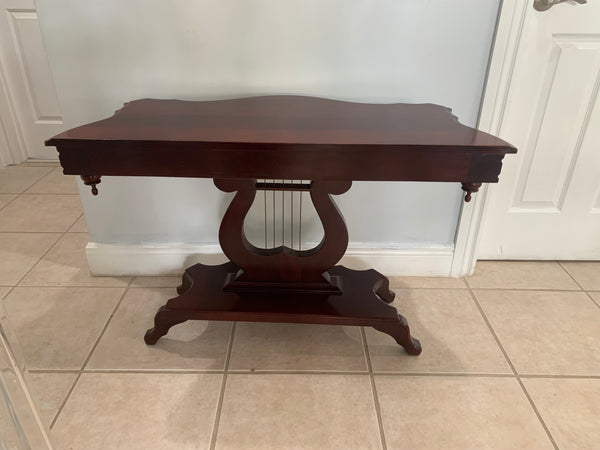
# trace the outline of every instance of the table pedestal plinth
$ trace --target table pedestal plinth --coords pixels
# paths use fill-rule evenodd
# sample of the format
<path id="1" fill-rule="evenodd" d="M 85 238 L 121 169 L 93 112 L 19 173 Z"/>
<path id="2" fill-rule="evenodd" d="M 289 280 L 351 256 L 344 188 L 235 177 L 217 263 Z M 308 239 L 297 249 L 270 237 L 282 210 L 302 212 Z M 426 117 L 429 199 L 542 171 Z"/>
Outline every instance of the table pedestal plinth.
<path id="1" fill-rule="evenodd" d="M 342 287 L 342 294 L 313 293 L 309 295 L 298 293 L 247 293 L 229 292 L 223 290 L 228 274 L 237 272 L 237 267 L 231 262 L 217 266 L 209 266 L 197 264 L 187 269 L 184 274 L 182 284 L 178 289 L 179 296 L 171 299 L 157 311 L 154 321 L 154 327 L 146 332 L 144 339 L 147 344 L 152 345 L 174 325 L 190 320 L 206 320 L 295 323 L 370 326 L 393 337 L 410 355 L 417 355 L 421 353 L 421 346 L 418 340 L 411 336 L 406 319 L 387 303 L 393 302 L 394 294 L 389 289 L 389 280 L 375 270 L 355 271 L 338 265 L 328 271 L 329 276 L 338 278 Z"/>

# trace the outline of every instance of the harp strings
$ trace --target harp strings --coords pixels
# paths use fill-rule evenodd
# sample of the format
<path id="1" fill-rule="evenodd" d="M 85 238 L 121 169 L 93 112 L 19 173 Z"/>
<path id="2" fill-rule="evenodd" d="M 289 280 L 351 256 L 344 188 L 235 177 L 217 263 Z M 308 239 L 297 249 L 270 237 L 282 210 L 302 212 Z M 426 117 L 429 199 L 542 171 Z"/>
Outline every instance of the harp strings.
<path id="1" fill-rule="evenodd" d="M 302 250 L 303 196 L 311 182 L 306 180 L 283 180 L 261 179 L 256 187 L 263 190 L 262 201 L 258 200 L 256 206 L 262 209 L 262 243 L 265 249 L 285 246 L 297 250 Z"/>

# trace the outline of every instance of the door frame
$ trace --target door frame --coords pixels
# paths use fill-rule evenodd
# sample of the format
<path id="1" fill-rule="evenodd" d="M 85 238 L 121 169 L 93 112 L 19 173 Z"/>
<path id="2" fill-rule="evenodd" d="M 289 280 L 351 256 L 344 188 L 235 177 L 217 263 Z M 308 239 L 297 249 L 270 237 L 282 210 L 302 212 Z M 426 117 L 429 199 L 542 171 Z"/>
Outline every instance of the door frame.
<path id="1" fill-rule="evenodd" d="M 499 10 L 495 35 L 492 48 L 486 81 L 483 93 L 477 129 L 497 136 L 501 131 L 518 50 L 523 29 L 524 22 L 528 8 L 532 8 L 532 0 L 503 0 Z M 479 240 L 479 232 L 485 219 L 487 206 L 487 200 L 488 192 L 496 187 L 492 184 L 485 184 L 477 195 L 473 196 L 472 202 L 463 204 L 456 232 L 454 255 L 450 276 L 464 276 L 473 274 L 477 260 L 477 248 Z"/>

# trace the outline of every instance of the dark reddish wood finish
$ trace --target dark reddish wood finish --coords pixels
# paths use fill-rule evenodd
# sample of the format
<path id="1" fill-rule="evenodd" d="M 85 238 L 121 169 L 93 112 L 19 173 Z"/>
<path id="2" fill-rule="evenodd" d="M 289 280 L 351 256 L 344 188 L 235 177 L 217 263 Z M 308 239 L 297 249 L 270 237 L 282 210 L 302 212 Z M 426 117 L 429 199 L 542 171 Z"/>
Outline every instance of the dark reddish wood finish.
<path id="1" fill-rule="evenodd" d="M 257 185 L 256 180 L 238 179 L 215 179 L 215 185 L 224 192 L 238 192 L 230 204 L 222 220 L 219 233 L 219 239 L 222 250 L 229 259 L 239 269 L 228 277 L 224 290 L 235 291 L 258 291 L 301 292 L 310 291 L 317 292 L 342 293 L 337 279 L 326 272 L 344 256 L 348 243 L 348 233 L 343 217 L 329 194 L 342 194 L 351 187 L 351 181 L 312 181 L 309 188 L 312 201 L 323 225 L 324 236 L 319 245 L 312 249 L 300 251 L 284 247 L 269 249 L 262 249 L 254 246 L 247 239 L 244 233 L 244 220 L 254 201 Z M 287 188 L 285 184 L 280 184 L 281 191 Z"/>
<path id="2" fill-rule="evenodd" d="M 417 355 L 422 351 L 419 341 L 411 337 L 405 318 L 399 315 L 396 310 L 378 297 L 379 290 L 387 291 L 385 277 L 374 270 L 362 271 L 353 271 L 342 266 L 336 266 L 328 272 L 344 280 L 344 292 L 340 295 L 318 294 L 307 295 L 303 294 L 253 293 L 241 293 L 223 291 L 223 281 L 227 274 L 237 269 L 232 262 L 217 266 L 208 266 L 197 264 L 187 269 L 184 275 L 184 281 L 178 291 L 180 295 L 167 301 L 166 305 L 160 308 L 155 317 L 155 326 L 145 334 L 145 342 L 151 345 L 156 343 L 160 337 L 166 334 L 171 326 L 189 320 L 213 320 L 300 323 L 371 326 L 390 335 L 412 355 Z"/>
<path id="3" fill-rule="evenodd" d="M 342 217 L 330 195 L 346 192 L 354 180 L 404 181 L 440 181 L 461 183 L 468 202 L 483 182 L 497 182 L 504 154 L 517 152 L 513 146 L 493 136 L 460 124 L 447 108 L 430 104 L 361 104 L 298 96 L 268 96 L 209 102 L 146 99 L 130 102 L 109 118 L 64 132 L 45 142 L 57 147 L 65 174 L 80 175 L 96 195 L 101 175 L 195 177 L 213 178 L 218 189 L 236 194 L 221 224 L 219 239 L 224 252 L 232 262 L 219 266 L 194 266 L 186 270 L 177 297 L 170 300 L 156 314 L 154 328 L 146 332 L 145 341 L 152 345 L 174 325 L 192 319 L 290 322 L 371 326 L 390 335 L 412 355 L 420 354 L 420 343 L 411 337 L 406 320 L 389 305 L 394 299 L 387 278 L 373 270 L 358 272 L 334 265 L 343 255 L 348 243 L 348 233 Z M 243 222 L 258 189 L 309 190 L 325 231 L 323 241 L 314 250 L 298 251 L 287 248 L 261 249 L 251 245 L 243 234 Z M 257 179 L 279 179 L 312 180 L 309 185 L 259 184 Z"/>
<path id="4" fill-rule="evenodd" d="M 118 175 L 258 179 L 333 180 L 483 182 L 497 182 L 504 154 L 517 152 L 515 148 L 503 140 L 460 124 L 448 108 L 431 104 L 363 104 L 297 96 L 265 96 L 221 101 L 199 102 L 145 99 L 129 102 L 110 118 L 66 131 L 48 140 L 45 144 L 57 147 L 65 174 L 82 175 Z"/>

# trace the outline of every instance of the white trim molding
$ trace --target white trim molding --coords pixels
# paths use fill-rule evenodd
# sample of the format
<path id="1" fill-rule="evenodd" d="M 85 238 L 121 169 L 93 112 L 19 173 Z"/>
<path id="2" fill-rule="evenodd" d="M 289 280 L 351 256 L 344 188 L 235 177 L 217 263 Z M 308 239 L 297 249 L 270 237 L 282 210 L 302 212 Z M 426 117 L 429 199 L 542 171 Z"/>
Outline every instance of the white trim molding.
<path id="1" fill-rule="evenodd" d="M 530 1 L 514 0 L 503 0 L 499 13 L 496 32 L 482 103 L 478 129 L 496 135 L 500 134 L 503 117 L 510 88 L 511 80 L 524 21 L 527 8 L 532 7 Z M 477 261 L 477 247 L 479 234 L 485 215 L 486 200 L 489 191 L 493 189 L 493 185 L 485 185 L 473 198 L 472 204 L 463 204 L 456 235 L 455 244 L 456 249 L 450 274 L 455 277 L 472 275 Z"/>
<path id="2" fill-rule="evenodd" d="M 218 244 L 208 244 L 190 245 L 181 243 L 177 244 L 163 244 L 118 245 L 89 242 L 86 248 L 87 259 L 91 273 L 97 276 L 165 275 L 173 274 L 181 275 L 186 268 L 198 262 L 211 265 L 223 263 L 227 261 Z M 452 264 L 454 251 L 453 246 L 428 247 L 417 249 L 390 249 L 357 247 L 349 249 L 339 263 L 353 269 L 362 270 L 373 268 L 388 276 L 449 276 Z"/>

